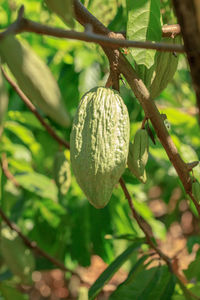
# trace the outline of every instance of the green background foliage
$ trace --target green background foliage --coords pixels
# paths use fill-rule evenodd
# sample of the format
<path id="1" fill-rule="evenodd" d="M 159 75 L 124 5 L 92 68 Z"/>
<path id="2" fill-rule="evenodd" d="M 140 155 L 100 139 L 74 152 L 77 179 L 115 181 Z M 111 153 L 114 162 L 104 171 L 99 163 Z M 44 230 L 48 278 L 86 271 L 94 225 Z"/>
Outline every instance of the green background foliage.
<path id="1" fill-rule="evenodd" d="M 114 190 L 109 204 L 103 209 L 97 210 L 90 205 L 77 183 L 73 173 L 69 190 L 65 196 L 60 194 L 54 180 L 54 157 L 61 147 L 49 135 L 8 84 L 6 83 L 9 99 L 8 110 L 0 145 L 0 154 L 6 153 L 9 169 L 20 185 L 19 189 L 0 172 L 0 205 L 10 220 L 16 223 L 28 238 L 35 241 L 39 247 L 72 269 L 80 265 L 85 267 L 90 265 L 92 255 L 99 255 L 106 263 L 111 264 L 121 253 L 125 254 L 123 262 L 127 261 L 126 268 L 130 277 L 110 296 L 111 300 L 122 299 L 184 299 L 183 292 L 177 284 L 177 279 L 163 266 L 148 269 L 143 260 L 138 261 L 136 245 L 144 244 L 144 235 L 136 223 L 130 216 L 130 209 L 119 184 Z M 66 108 L 73 120 L 80 97 L 92 87 L 105 85 L 109 72 L 109 64 L 100 46 L 80 41 L 60 39 L 28 33 L 19 34 L 19 40 L 26 40 L 32 48 L 48 66 L 59 84 Z M 187 198 L 178 177 L 157 137 L 155 145 L 150 141 L 149 158 L 147 166 L 147 183 L 143 185 L 126 169 L 123 176 L 132 198 L 136 210 L 151 226 L 155 237 L 160 240 L 164 240 L 171 225 L 181 220 L 180 203 Z M 168 130 L 185 162 L 197 161 L 200 154 L 199 128 L 195 112 L 195 96 L 192 87 L 190 74 L 185 56 L 180 54 L 178 69 L 173 80 L 163 92 L 155 99 L 160 112 L 167 115 Z M 16 19 L 18 8 L 24 3 L 26 18 L 52 26 L 70 29 L 54 14 L 49 11 L 42 0 L 16 0 L 0 0 L 0 30 L 4 29 Z M 127 27 L 126 1 L 86 0 L 82 3 L 112 31 L 124 31 Z M 120 93 L 128 109 L 131 123 L 130 141 L 132 141 L 136 131 L 141 125 L 144 115 L 142 108 L 126 83 L 120 82 Z M 0 292 L 3 299 L 28 299 L 15 289 L 15 285 L 19 282 L 0 256 Z M 148 16 L 152 21 L 152 28 L 156 29 L 161 10 L 163 25 L 176 23 L 170 1 L 160 1 L 161 9 L 155 19 Z M 150 208 L 151 197 L 150 193 L 156 187 L 160 192 L 159 197 L 169 210 L 160 217 L 155 215 Z M 195 279 L 198 284 L 194 287 L 190 286 L 191 290 L 198 295 L 200 277 L 198 268 L 191 264 L 185 274 L 188 280 Z M 65 129 L 55 123 L 41 112 L 45 119 L 64 140 L 69 141 L 71 128 Z M 56 268 L 53 264 L 43 257 L 36 256 L 36 270 L 42 271 Z M 188 247 L 191 251 L 193 245 L 200 242 L 195 233 L 192 233 L 188 240 Z M 178 200 L 170 211 L 171 200 L 177 187 L 179 187 Z M 194 169 L 194 177 L 200 181 L 200 166 Z M 76 22 L 74 30 L 84 31 L 81 25 Z M 108 270 L 109 279 L 118 268 Z M 196 209 L 190 203 L 190 208 L 195 219 Z M 100 280 L 101 287 L 107 282 L 104 275 Z M 131 254 L 126 256 L 127 247 L 133 247 Z M 70 150 L 65 150 L 66 157 L 70 158 Z M 141 27 L 142 18 L 135 21 Z M 149 67 L 154 57 L 150 54 Z M 95 285 L 89 296 L 94 299 L 93 292 Z M 131 40 L 137 37 L 130 33 Z M 6 68 L 7 73 L 11 76 L 10 71 Z M 144 245 L 144 253 L 148 247 Z M 159 39 L 160 32 L 155 38 Z"/>

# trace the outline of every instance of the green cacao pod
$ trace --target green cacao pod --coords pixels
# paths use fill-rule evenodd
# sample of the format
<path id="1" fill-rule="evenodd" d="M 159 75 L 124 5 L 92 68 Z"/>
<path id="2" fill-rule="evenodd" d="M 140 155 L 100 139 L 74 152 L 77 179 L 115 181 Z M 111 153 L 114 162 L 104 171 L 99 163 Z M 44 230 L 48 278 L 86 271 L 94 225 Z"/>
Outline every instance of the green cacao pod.
<path id="1" fill-rule="evenodd" d="M 60 91 L 56 81 L 53 76 L 50 70 L 46 65 L 33 51 L 27 44 L 23 44 L 12 35 L 10 35 L 0 40 L 0 55 L 7 64 L 9 68 L 18 82 L 19 86 L 27 97 L 41 109 L 42 111 L 59 124 L 67 128 L 70 124 L 70 119 L 66 111 Z"/>
<path id="2" fill-rule="evenodd" d="M 139 129 L 136 133 L 134 138 L 134 142 L 129 145 L 128 166 L 130 170 L 141 182 L 145 183 L 147 181 L 145 167 L 148 160 L 149 144 L 149 140 L 147 131 L 144 129 Z"/>
<path id="3" fill-rule="evenodd" d="M 68 161 L 66 157 L 64 152 L 58 151 L 55 156 L 54 159 L 54 178 L 57 186 L 61 194 L 65 195 L 67 192 L 70 186 L 71 182 L 71 175 L 70 166 Z"/>
<path id="4" fill-rule="evenodd" d="M 157 97 L 167 86 L 170 81 L 172 80 L 177 69 L 178 63 L 178 56 L 171 52 L 158 51 L 155 58 L 155 63 L 154 70 L 151 82 L 150 89 L 149 87 L 150 94 L 153 99 Z M 163 37 L 162 42 L 175 44 L 180 41 L 180 37 L 175 37 L 177 38 L 164 38 Z"/>
<path id="5" fill-rule="evenodd" d="M 3 129 L 3 124 L 5 119 L 6 111 L 7 113 L 8 101 L 8 96 L 4 82 L 3 74 L 2 73 L 1 68 L 0 70 L 0 136 L 1 136 Z"/>
<path id="6" fill-rule="evenodd" d="M 6 227 L 2 227 L 1 231 L 0 248 L 1 253 L 7 265 L 13 274 L 19 276 L 21 279 L 23 283 L 30 283 L 31 281 L 31 275 L 35 268 L 35 262 L 34 257 L 30 249 L 27 248 L 24 244 L 21 239 L 16 232 L 11 230 L 9 227 L 5 226 Z"/>
<path id="7" fill-rule="evenodd" d="M 103 208 L 108 202 L 112 194 L 113 189 L 115 185 L 119 180 L 126 166 L 128 153 L 129 141 L 129 117 L 127 109 L 119 93 L 111 89 L 102 87 L 97 87 L 86 93 L 82 98 L 75 117 L 73 123 L 70 140 L 71 150 L 71 164 L 77 181 L 91 204 L 98 208 Z"/>
<path id="8" fill-rule="evenodd" d="M 192 192 L 194 197 L 199 204 L 200 202 L 200 183 L 197 181 L 196 181 L 192 183 Z"/>

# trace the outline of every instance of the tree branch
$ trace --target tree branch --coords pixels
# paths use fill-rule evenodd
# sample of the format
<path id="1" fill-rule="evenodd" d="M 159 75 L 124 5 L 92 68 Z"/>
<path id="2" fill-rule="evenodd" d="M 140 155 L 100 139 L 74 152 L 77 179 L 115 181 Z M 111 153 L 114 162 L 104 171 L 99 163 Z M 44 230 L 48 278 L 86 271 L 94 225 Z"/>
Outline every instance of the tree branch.
<path id="1" fill-rule="evenodd" d="M 133 41 L 124 39 L 123 35 L 118 33 L 112 33 L 112 37 L 107 36 L 93 32 L 79 32 L 71 30 L 66 30 L 52 27 L 41 24 L 27 19 L 22 17 L 21 17 L 4 31 L 5 32 L 0 33 L 0 39 L 4 38 L 7 35 L 12 33 L 16 34 L 24 32 L 32 32 L 38 34 L 51 36 L 59 38 L 65 38 L 70 39 L 81 40 L 87 42 L 97 43 L 103 46 L 109 47 L 115 49 L 120 47 L 129 48 L 133 47 L 138 48 L 153 49 L 159 51 L 167 51 L 180 53 L 184 53 L 184 47 L 181 45 L 162 43 L 156 43 L 148 41 L 144 42 L 140 41 Z M 169 34 L 169 29 L 165 31 Z M 106 33 L 109 34 L 109 31 Z"/>
<path id="2" fill-rule="evenodd" d="M 61 145 L 62 145 L 68 149 L 70 148 L 69 143 L 64 140 L 58 136 L 51 126 L 47 123 L 39 113 L 36 108 L 28 98 L 23 92 L 17 85 L 14 81 L 11 80 L 2 67 L 1 68 L 2 72 L 5 78 L 12 87 L 16 92 L 29 109 L 36 117 L 42 125 L 53 138 Z"/>
<path id="3" fill-rule="evenodd" d="M 200 33 L 200 15 L 198 14 L 199 10 L 197 6 L 197 1 L 193 0 L 174 0 L 173 2 L 174 6 L 182 31 L 183 38 L 186 52 L 188 60 L 190 67 L 191 73 L 194 89 L 196 93 L 197 105 L 199 112 L 199 122 L 200 120 L 200 37 L 199 39 Z"/>

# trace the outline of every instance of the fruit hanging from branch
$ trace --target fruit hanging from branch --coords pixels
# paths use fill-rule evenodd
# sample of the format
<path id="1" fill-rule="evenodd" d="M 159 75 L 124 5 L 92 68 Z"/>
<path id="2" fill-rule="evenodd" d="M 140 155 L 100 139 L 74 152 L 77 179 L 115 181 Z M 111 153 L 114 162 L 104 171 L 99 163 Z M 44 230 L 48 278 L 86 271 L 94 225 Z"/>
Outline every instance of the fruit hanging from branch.
<path id="1" fill-rule="evenodd" d="M 102 208 L 109 202 L 114 186 L 119 180 L 125 169 L 127 161 L 129 144 L 129 117 L 127 109 L 119 93 L 111 89 L 102 87 L 97 87 L 86 93 L 82 98 L 73 122 L 70 141 L 71 149 L 71 160 L 72 168 L 76 177 L 77 181 L 91 204 L 98 208 Z"/>

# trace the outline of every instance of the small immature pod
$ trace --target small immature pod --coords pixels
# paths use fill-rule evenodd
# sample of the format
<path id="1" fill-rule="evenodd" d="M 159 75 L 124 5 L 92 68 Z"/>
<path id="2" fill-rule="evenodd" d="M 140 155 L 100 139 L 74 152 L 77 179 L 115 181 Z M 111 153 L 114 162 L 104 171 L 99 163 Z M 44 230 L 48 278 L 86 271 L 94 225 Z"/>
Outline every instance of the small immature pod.
<path id="1" fill-rule="evenodd" d="M 134 142 L 129 144 L 129 147 L 128 166 L 130 170 L 141 182 L 145 183 L 147 181 L 145 167 L 148 160 L 149 144 L 149 139 L 147 131 L 144 129 L 139 129 L 136 133 L 135 135 Z"/>

